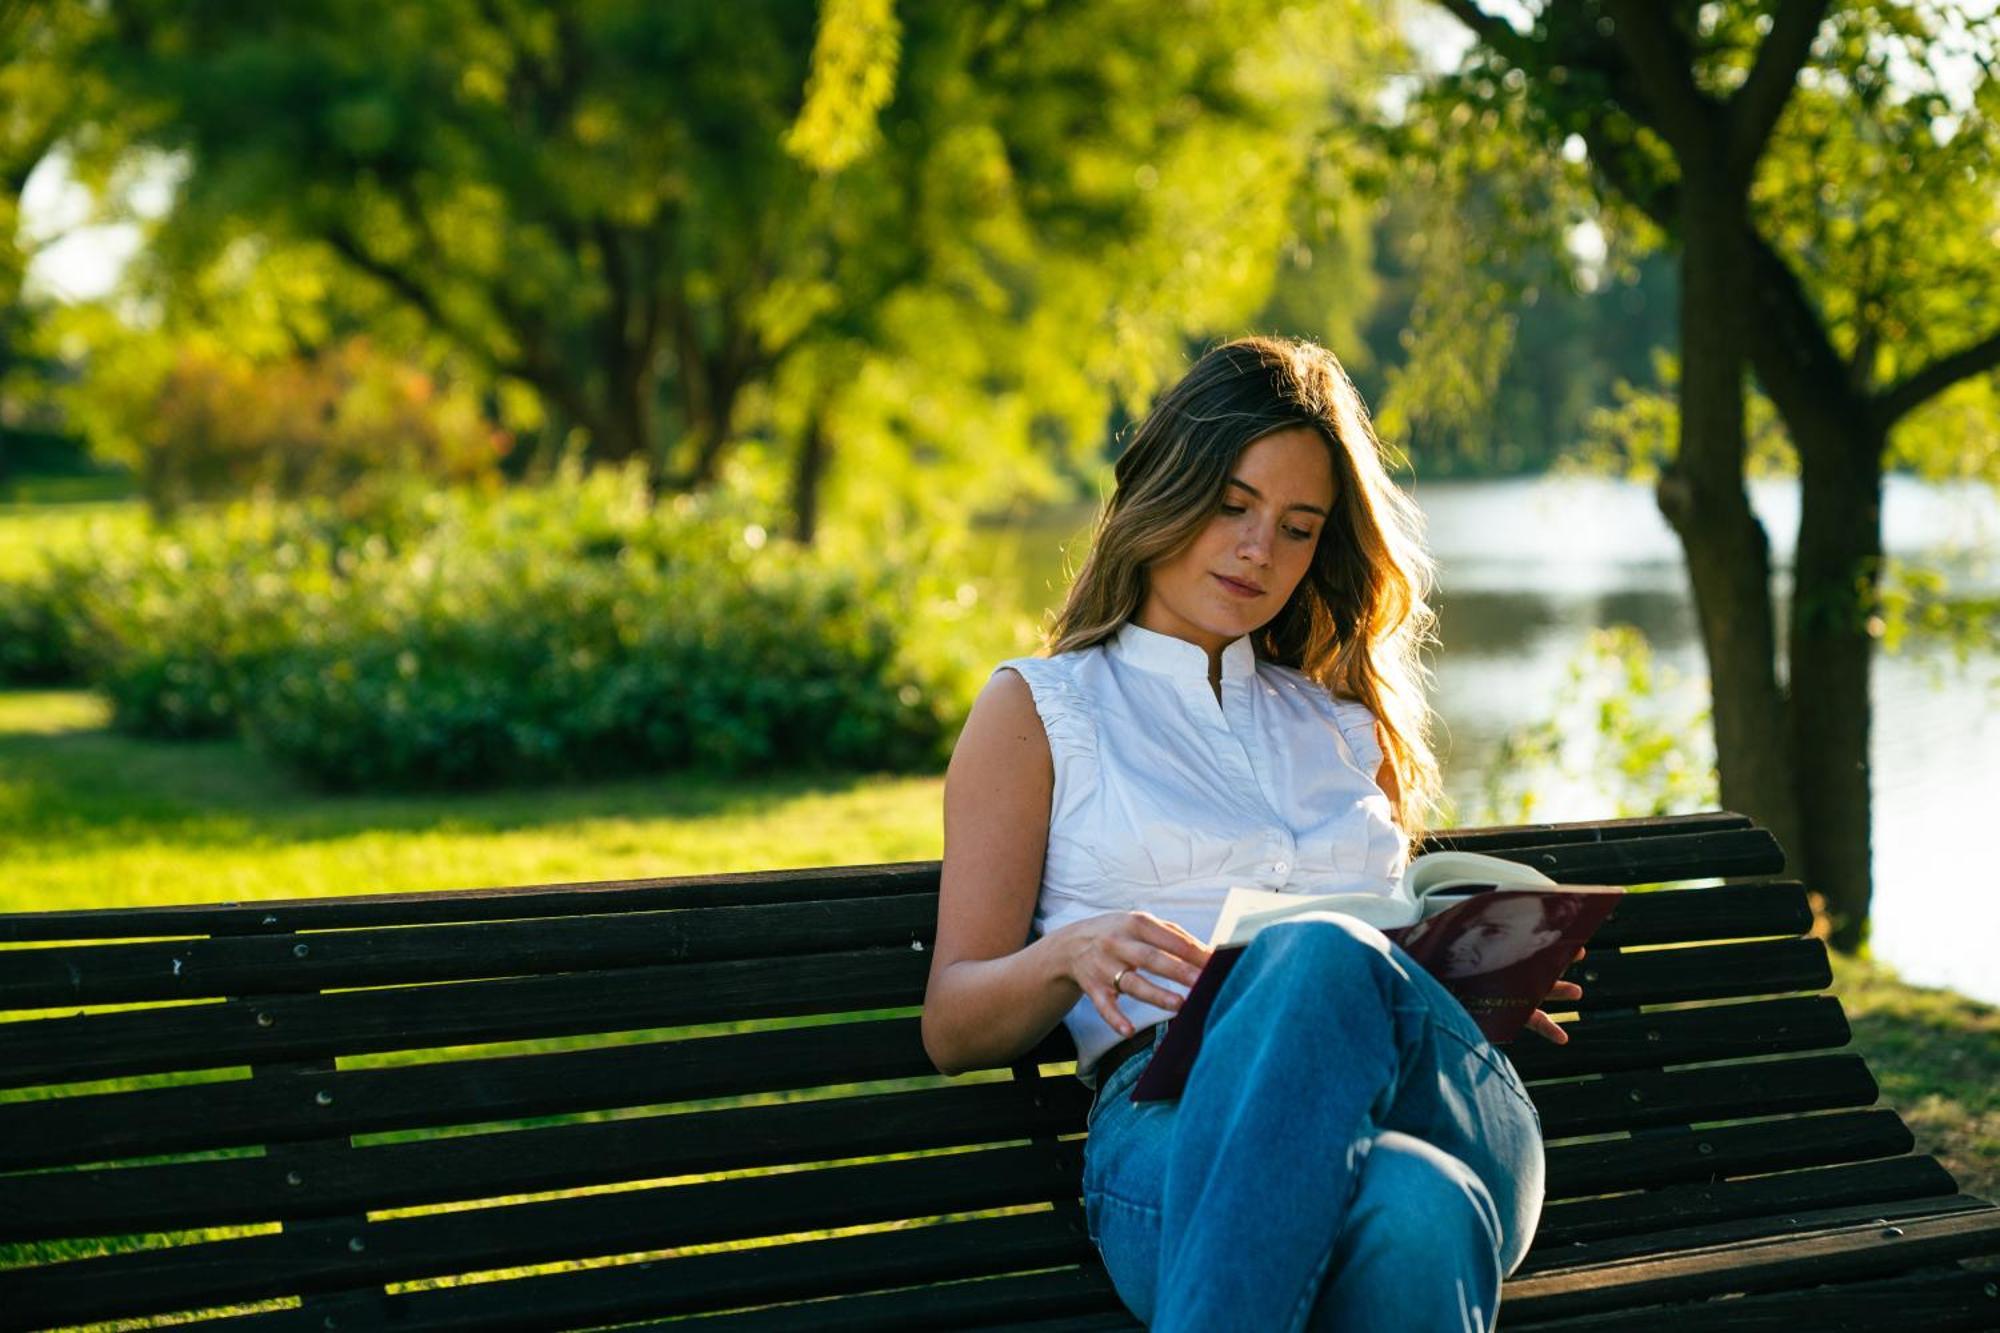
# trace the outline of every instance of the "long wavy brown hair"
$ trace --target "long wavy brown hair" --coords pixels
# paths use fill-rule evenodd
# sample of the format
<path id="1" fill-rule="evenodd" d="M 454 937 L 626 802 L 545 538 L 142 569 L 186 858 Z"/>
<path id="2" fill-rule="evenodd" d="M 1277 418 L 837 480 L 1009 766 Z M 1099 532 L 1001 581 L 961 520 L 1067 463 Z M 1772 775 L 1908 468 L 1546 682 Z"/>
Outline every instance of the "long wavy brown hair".
<path id="1" fill-rule="evenodd" d="M 1434 640 L 1436 618 L 1427 601 L 1434 569 L 1423 541 L 1421 515 L 1411 498 L 1390 479 L 1365 404 L 1333 352 L 1309 341 L 1259 336 L 1215 346 L 1158 399 L 1115 464 L 1116 487 L 1095 525 L 1089 552 L 1047 634 L 1051 654 L 1088 647 L 1112 637 L 1144 604 L 1149 566 L 1180 553 L 1208 525 L 1223 501 L 1225 485 L 1245 447 L 1273 431 L 1300 426 L 1316 429 L 1328 443 L 1337 483 L 1334 509 L 1323 529 L 1309 569 L 1282 610 L 1250 636 L 1258 658 L 1297 669 L 1333 694 L 1366 704 L 1380 721 L 1385 756 L 1399 788 L 1397 822 L 1414 843 L 1438 804 L 1442 784 L 1429 737 L 1432 719 L 1422 649 Z"/>

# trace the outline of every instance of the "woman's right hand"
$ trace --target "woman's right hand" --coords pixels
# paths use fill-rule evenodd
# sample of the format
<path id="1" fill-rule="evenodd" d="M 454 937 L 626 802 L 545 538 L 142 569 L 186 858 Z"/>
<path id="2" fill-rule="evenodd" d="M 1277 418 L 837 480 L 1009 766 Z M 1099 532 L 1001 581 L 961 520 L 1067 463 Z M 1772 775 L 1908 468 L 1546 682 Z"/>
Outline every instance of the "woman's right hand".
<path id="1" fill-rule="evenodd" d="M 1108 1024 L 1124 1037 L 1136 1030 L 1116 1004 L 1121 994 L 1176 1012 L 1182 1003 L 1182 995 L 1161 985 L 1146 974 L 1192 984 L 1213 952 L 1177 925 L 1143 911 L 1131 910 L 1094 916 L 1063 927 L 1056 933 L 1066 937 L 1066 970 Z"/>

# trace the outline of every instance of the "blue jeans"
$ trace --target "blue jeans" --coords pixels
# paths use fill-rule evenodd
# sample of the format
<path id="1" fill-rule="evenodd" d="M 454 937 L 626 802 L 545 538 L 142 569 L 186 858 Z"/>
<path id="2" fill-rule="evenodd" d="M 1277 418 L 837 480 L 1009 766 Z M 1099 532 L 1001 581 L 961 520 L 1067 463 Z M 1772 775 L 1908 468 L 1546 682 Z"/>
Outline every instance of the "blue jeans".
<path id="1" fill-rule="evenodd" d="M 1502 1278 L 1517 1267 L 1534 1235 L 1543 1199 L 1544 1160 L 1539 1117 L 1511 1065 L 1488 1044 L 1458 1001 L 1378 931 L 1344 917 L 1315 912 L 1268 928 L 1252 940 L 1215 999 L 1200 1054 L 1179 1100 L 1133 1104 L 1129 1091 L 1152 1056 L 1149 1048 L 1127 1059 L 1098 1090 L 1089 1112 L 1083 1187 L 1088 1228 L 1122 1301 L 1154 1330 L 1492 1330 Z"/>

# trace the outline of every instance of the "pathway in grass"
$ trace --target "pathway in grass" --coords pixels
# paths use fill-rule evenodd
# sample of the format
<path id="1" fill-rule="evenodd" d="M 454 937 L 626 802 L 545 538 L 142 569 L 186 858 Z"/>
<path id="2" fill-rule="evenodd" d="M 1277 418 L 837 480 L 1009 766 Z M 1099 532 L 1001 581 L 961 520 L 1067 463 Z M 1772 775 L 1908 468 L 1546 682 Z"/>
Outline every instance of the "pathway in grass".
<path id="1" fill-rule="evenodd" d="M 372 796 L 329 795 L 302 784 L 237 741 L 161 742 L 134 739 L 106 730 L 104 704 L 87 692 L 0 692 L 0 910 L 16 911 L 483 886 L 935 858 L 941 851 L 941 777 L 744 778 L 694 774 L 471 794 Z"/>

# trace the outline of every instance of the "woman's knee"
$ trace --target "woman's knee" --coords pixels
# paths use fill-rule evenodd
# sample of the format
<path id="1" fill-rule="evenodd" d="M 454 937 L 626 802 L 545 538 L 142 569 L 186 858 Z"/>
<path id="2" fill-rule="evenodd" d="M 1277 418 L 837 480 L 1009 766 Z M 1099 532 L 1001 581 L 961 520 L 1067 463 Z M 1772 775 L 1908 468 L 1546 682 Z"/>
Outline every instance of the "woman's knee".
<path id="1" fill-rule="evenodd" d="M 1314 912 L 1269 926 L 1254 937 L 1236 968 L 1250 968 L 1253 974 L 1268 972 L 1307 989 L 1379 990 L 1387 970 L 1396 968 L 1387 939 L 1380 931 L 1343 914 Z"/>
<path id="2" fill-rule="evenodd" d="M 1445 1251 L 1463 1248 L 1490 1258 L 1502 1245 L 1502 1219 L 1489 1189 L 1463 1160 L 1423 1140 L 1391 1130 L 1374 1136 L 1360 1170 L 1353 1212 L 1400 1245 L 1412 1243 Z"/>

